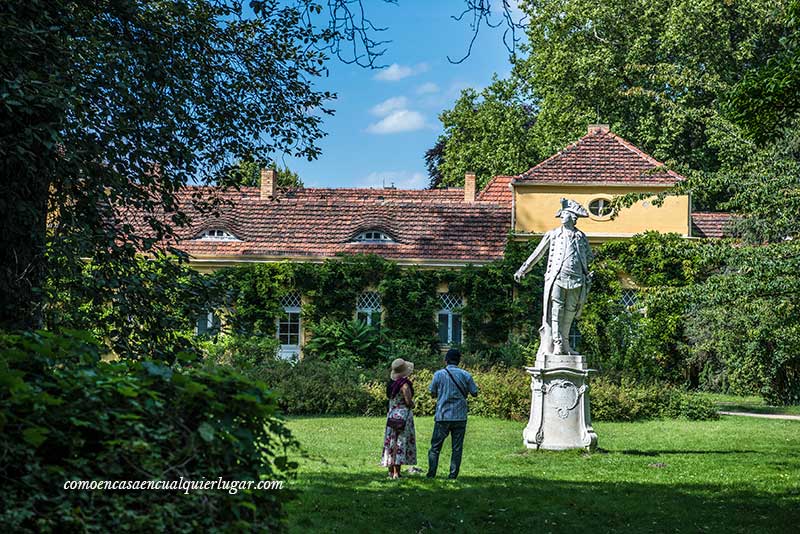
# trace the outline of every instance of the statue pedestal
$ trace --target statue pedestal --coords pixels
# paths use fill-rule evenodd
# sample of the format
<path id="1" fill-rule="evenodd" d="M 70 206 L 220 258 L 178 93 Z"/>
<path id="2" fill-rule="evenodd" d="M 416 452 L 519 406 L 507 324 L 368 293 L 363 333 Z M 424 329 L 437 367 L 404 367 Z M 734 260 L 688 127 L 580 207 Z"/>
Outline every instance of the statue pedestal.
<path id="1" fill-rule="evenodd" d="M 529 422 L 523 433 L 523 442 L 529 448 L 552 450 L 563 450 L 581 448 L 592 450 L 597 446 L 597 437 L 591 425 L 588 381 L 589 373 L 594 371 L 587 368 L 585 356 L 543 353 L 538 356 L 533 367 L 525 367 L 531 378 L 532 402 Z"/>

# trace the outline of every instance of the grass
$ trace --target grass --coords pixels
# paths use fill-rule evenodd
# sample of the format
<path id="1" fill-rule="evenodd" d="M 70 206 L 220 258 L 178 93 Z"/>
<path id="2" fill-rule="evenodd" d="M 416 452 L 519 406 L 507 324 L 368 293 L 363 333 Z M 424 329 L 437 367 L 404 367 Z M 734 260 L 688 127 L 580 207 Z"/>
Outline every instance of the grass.
<path id="1" fill-rule="evenodd" d="M 581 529 L 590 532 L 788 532 L 800 525 L 800 422 L 728 417 L 710 423 L 672 420 L 635 423 L 596 423 L 600 449 L 596 453 L 529 451 L 522 446 L 521 423 L 477 417 L 469 419 L 461 475 L 456 482 L 441 478 L 449 466 L 449 439 L 440 460 L 440 478 L 428 481 L 422 474 L 410 475 L 399 481 L 388 480 L 385 469 L 378 465 L 384 418 L 293 418 L 288 424 L 306 451 L 293 486 L 301 491 L 300 497 L 289 506 L 291 532 L 576 532 Z M 416 419 L 419 466 L 425 469 L 433 421 L 428 417 Z"/>
<path id="2" fill-rule="evenodd" d="M 719 410 L 735 412 L 746 412 L 764 414 L 789 415 L 800 415 L 800 405 L 784 406 L 773 406 L 767 405 L 763 399 L 757 396 L 740 396 L 710 393 L 702 393 L 700 394 L 718 405 Z"/>

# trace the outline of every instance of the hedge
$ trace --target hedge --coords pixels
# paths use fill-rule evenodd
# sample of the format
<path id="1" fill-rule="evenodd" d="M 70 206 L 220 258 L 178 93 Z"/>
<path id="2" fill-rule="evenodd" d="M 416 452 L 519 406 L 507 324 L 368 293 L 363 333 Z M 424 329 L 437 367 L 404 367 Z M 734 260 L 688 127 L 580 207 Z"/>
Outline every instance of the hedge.
<path id="1" fill-rule="evenodd" d="M 287 459 L 296 444 L 278 415 L 277 398 L 261 383 L 248 380 L 230 368 L 171 368 L 149 361 L 101 361 L 97 344 L 83 332 L 58 336 L 44 331 L 18 335 L 0 334 L 0 458 L 0 476 L 5 482 L 0 497 L 0 523 L 9 532 L 112 532 L 283 531 L 283 503 L 293 495 L 290 489 L 231 492 L 223 490 L 163 491 L 64 490 L 67 481 L 168 480 L 286 480 L 292 477 L 296 466 Z"/>

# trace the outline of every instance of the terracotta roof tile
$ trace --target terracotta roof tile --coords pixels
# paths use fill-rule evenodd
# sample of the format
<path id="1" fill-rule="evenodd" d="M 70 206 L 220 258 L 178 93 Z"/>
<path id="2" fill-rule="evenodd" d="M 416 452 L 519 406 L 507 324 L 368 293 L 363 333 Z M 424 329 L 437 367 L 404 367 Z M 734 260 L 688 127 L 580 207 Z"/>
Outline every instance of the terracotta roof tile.
<path id="1" fill-rule="evenodd" d="M 730 237 L 728 230 L 729 224 L 734 215 L 730 213 L 704 212 L 694 212 L 692 215 L 692 224 L 691 235 L 694 237 L 718 238 L 725 237 Z"/>
<path id="2" fill-rule="evenodd" d="M 514 183 L 583 183 L 671 185 L 684 178 L 678 174 L 666 169 L 664 165 L 625 140 L 607 130 L 602 129 L 593 131 L 554 155 L 517 177 Z"/>
<path id="3" fill-rule="evenodd" d="M 216 192 L 231 204 L 220 206 L 218 216 L 199 213 L 192 205 L 192 195 L 214 192 L 213 188 L 192 187 L 179 193 L 181 209 L 191 217 L 193 224 L 189 227 L 176 229 L 178 248 L 193 256 L 242 256 L 331 257 L 341 253 L 373 253 L 391 259 L 412 259 L 454 261 L 490 261 L 502 257 L 511 217 L 509 207 L 487 202 L 463 203 L 463 190 L 299 189 L 281 192 L 275 199 L 261 200 L 258 188 L 243 188 L 239 191 Z M 395 243 L 368 243 L 351 241 L 358 233 L 372 229 L 382 230 L 395 239 Z M 194 240 L 201 231 L 213 228 L 224 229 L 234 234 L 240 241 Z M 148 232 L 140 215 L 132 219 L 142 233 Z"/>
<path id="4" fill-rule="evenodd" d="M 509 186 L 510 182 L 516 177 L 512 176 L 495 176 L 487 184 L 477 197 L 477 201 L 499 203 L 510 207 L 512 200 L 512 192 Z"/>

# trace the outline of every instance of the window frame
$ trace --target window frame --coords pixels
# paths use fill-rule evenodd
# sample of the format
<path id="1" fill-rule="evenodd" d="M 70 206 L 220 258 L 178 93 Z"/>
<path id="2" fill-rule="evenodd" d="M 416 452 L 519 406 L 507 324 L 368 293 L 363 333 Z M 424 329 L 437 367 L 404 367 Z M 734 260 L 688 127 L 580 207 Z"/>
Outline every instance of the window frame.
<path id="1" fill-rule="evenodd" d="M 610 203 L 613 199 L 610 195 L 600 194 L 601 195 L 596 195 L 592 198 L 591 198 L 587 204 L 587 211 L 591 219 L 597 221 L 607 221 L 611 220 L 611 212 L 605 215 L 601 215 L 595 214 L 592 210 L 592 204 L 598 201 L 602 201 L 604 204 L 604 208 L 606 203 Z"/>
<path id="2" fill-rule="evenodd" d="M 383 311 L 381 294 L 377 291 L 362 291 L 357 298 L 356 304 L 355 315 L 356 320 L 363 322 L 370 326 L 380 328 L 382 324 L 382 313 Z M 363 299 L 377 300 L 377 306 L 363 306 Z M 375 323 L 377 315 L 377 325 Z M 372 296 L 367 297 L 368 294 Z"/>
<path id="3" fill-rule="evenodd" d="M 303 323 L 301 306 L 302 302 L 300 293 L 293 292 L 282 297 L 282 306 L 283 312 L 280 316 L 276 318 L 276 337 L 279 342 L 279 349 L 278 354 L 280 358 L 290 360 L 299 358 L 302 344 Z M 290 328 L 293 324 L 297 324 L 297 332 L 293 333 Z M 297 344 L 291 343 L 292 336 L 297 336 Z M 281 330 L 284 325 L 288 330 L 283 334 Z M 295 303 L 288 303 L 289 298 L 297 301 Z M 283 343 L 284 336 L 289 343 Z M 292 319 L 296 315 L 296 322 Z"/>
<path id="4" fill-rule="evenodd" d="M 464 334 L 463 329 L 463 314 L 460 312 L 464 305 L 464 301 L 463 296 L 457 297 L 453 296 L 448 292 L 439 292 L 438 294 L 440 301 L 441 307 L 437 312 L 436 318 L 439 342 L 440 346 L 445 346 L 458 345 L 463 343 Z M 445 343 L 442 338 L 442 316 L 446 315 L 447 329 L 447 339 Z M 457 306 L 449 306 L 445 301 L 453 298 L 458 298 L 461 303 Z M 457 339 L 455 339 L 454 333 L 455 329 L 454 325 L 457 321 Z"/>
<path id="5" fill-rule="evenodd" d="M 222 228 L 209 228 L 204 230 L 194 238 L 195 240 L 206 241 L 220 241 L 224 242 L 231 241 L 241 241 L 238 237 L 231 232 Z M 221 235 L 216 235 L 218 233 Z"/>
<path id="6" fill-rule="evenodd" d="M 353 237 L 352 242 L 363 243 L 396 243 L 395 239 L 388 233 L 382 230 L 376 229 L 368 229 L 360 232 Z"/>

